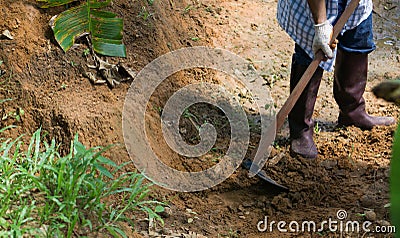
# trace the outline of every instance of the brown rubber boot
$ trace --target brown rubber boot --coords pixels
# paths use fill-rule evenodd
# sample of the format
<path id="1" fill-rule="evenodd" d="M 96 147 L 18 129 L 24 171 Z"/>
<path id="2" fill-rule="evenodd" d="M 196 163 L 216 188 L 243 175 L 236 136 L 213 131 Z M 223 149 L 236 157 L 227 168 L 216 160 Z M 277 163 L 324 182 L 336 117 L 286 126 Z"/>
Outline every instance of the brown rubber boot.
<path id="1" fill-rule="evenodd" d="M 289 114 L 288 117 L 290 131 L 291 145 L 291 152 L 306 158 L 313 159 L 317 157 L 318 153 L 316 146 L 313 140 L 314 124 L 312 117 L 319 87 L 323 73 L 323 69 L 319 67 L 318 68 L 312 77 L 298 100 Z M 299 65 L 292 60 L 290 83 L 290 91 L 292 92 L 307 68 L 307 66 Z"/>
<path id="2" fill-rule="evenodd" d="M 367 80 L 368 62 L 368 54 L 360 54 L 344 52 L 343 50 L 338 49 L 336 60 L 336 63 L 334 75 L 334 97 L 340 109 L 338 120 L 338 124 L 341 126 L 349 126 L 353 125 L 362 129 L 371 129 L 375 126 L 382 125 L 391 125 L 397 123 L 393 117 L 377 117 L 368 115 L 365 110 L 365 101 L 363 97 L 363 94 L 365 90 Z"/>

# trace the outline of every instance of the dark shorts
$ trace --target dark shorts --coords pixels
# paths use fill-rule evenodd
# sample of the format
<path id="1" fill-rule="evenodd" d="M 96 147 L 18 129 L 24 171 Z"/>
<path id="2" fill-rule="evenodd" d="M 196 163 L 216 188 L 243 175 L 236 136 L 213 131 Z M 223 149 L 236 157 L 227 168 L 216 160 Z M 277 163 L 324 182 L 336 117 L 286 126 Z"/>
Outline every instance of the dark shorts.
<path id="1" fill-rule="evenodd" d="M 373 40 L 372 19 L 372 12 L 368 18 L 361 23 L 355 28 L 351 30 L 347 30 L 343 35 L 339 35 L 338 40 L 339 42 L 337 46 L 340 50 L 351 53 L 369 53 L 373 51 L 376 47 Z M 299 64 L 304 65 L 309 65 L 312 60 L 307 54 L 299 45 L 295 44 L 295 53 L 292 58 Z M 346 0 L 342 1 L 339 1 L 339 17 L 343 11 L 346 4 Z"/>

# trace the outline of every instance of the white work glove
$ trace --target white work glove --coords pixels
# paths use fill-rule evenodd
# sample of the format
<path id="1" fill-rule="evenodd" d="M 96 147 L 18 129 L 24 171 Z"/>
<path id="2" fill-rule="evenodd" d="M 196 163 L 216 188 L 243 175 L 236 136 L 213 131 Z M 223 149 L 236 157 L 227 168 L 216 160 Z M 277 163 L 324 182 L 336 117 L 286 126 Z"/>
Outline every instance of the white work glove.
<path id="1" fill-rule="evenodd" d="M 312 48 L 315 56 L 317 52 L 320 48 L 322 50 L 326 57 L 331 58 L 333 58 L 333 52 L 330 46 L 330 43 L 331 37 L 333 33 L 333 27 L 327 19 L 326 21 L 320 24 L 318 24 L 314 25 L 315 31 Z"/>

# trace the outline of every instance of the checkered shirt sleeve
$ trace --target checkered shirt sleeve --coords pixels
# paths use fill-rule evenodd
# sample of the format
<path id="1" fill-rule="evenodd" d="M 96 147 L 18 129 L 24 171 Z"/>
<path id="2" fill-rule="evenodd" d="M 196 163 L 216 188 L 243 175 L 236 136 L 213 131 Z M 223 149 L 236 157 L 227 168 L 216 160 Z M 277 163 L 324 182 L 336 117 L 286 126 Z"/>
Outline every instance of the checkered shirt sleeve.
<path id="1" fill-rule="evenodd" d="M 296 43 L 303 48 L 312 59 L 313 55 L 312 47 L 313 37 L 315 33 L 314 28 L 314 23 L 312 15 L 308 5 L 307 0 L 278 0 L 277 14 L 277 18 L 280 25 Z M 372 11 L 372 0 L 360 0 L 360 4 L 347 22 L 341 33 L 343 33 L 347 30 L 353 29 L 370 15 Z M 326 0 L 327 16 L 328 20 L 332 23 L 338 17 L 338 0 Z M 336 50 L 334 58 L 321 63 L 320 66 L 327 71 L 332 71 L 335 62 Z"/>

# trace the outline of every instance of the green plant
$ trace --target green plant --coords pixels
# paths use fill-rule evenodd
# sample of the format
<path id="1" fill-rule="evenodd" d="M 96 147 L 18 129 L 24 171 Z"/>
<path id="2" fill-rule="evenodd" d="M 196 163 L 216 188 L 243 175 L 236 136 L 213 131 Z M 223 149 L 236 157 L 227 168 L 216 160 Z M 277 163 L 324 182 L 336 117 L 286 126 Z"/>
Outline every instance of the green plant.
<path id="1" fill-rule="evenodd" d="M 17 109 L 12 116 L 16 119 L 16 121 L 20 122 L 25 113 L 23 109 L 21 108 L 17 108 Z"/>
<path id="2" fill-rule="evenodd" d="M 400 235 L 400 178 L 400 123 L 395 133 L 395 135 L 391 162 L 390 177 L 390 195 L 391 203 L 390 207 L 391 213 L 391 219 L 392 223 L 397 229 L 397 235 Z"/>
<path id="3" fill-rule="evenodd" d="M 88 56 L 90 54 L 90 50 L 91 49 L 87 48 L 83 50 L 82 55 L 84 57 Z"/>
<path id="4" fill-rule="evenodd" d="M 397 230 L 396 232 L 397 236 L 400 236 L 400 172 L 400 124 L 399 124 L 395 133 L 392 154 L 390 169 L 390 205 L 384 205 L 386 206 L 390 206 L 391 215 L 391 219 L 392 223 Z M 400 106 L 400 77 L 395 80 L 388 80 L 381 83 L 374 87 L 372 91 L 378 98 L 382 98 L 390 102 L 394 102 L 398 106 Z"/>
<path id="5" fill-rule="evenodd" d="M 86 0 L 85 2 L 75 7 L 70 8 L 56 16 L 52 19 L 51 24 L 55 38 L 63 50 L 66 51 L 72 47 L 76 38 L 89 34 L 91 39 L 93 50 L 97 53 L 104 55 L 111 56 L 126 57 L 126 49 L 122 42 L 123 20 L 116 17 L 116 14 L 106 11 L 98 10 L 109 5 L 112 0 Z M 46 3 L 41 8 L 46 8 L 65 5 L 73 2 L 77 2 L 79 0 L 37 0 L 37 1 Z"/>
<path id="6" fill-rule="evenodd" d="M 183 13 L 184 14 L 185 14 L 189 12 L 193 7 L 192 5 L 188 5 L 184 8 Z"/>
<path id="7" fill-rule="evenodd" d="M 156 112 L 157 111 L 160 116 L 162 115 L 163 109 L 163 108 L 159 106 L 155 106 L 154 104 L 153 108 Z"/>
<path id="8" fill-rule="evenodd" d="M 0 78 L 7 72 L 5 71 L 0 69 Z M 2 62 L 4 61 L 0 60 L 0 66 L 4 63 Z"/>
<path id="9" fill-rule="evenodd" d="M 88 235 L 92 232 L 104 232 L 116 237 L 126 237 L 124 230 L 120 227 L 121 221 L 133 225 L 133 212 L 138 211 L 146 212 L 151 219 L 162 220 L 156 212 L 163 210 L 162 203 L 148 199 L 151 184 L 145 182 L 144 176 L 133 172 L 121 173 L 121 169 L 128 163 L 118 165 L 101 155 L 108 147 L 104 148 L 98 147 L 88 149 L 78 141 L 77 135 L 71 143 L 70 152 L 65 156 L 60 156 L 55 140 L 48 143 L 42 140 L 40 128 L 33 135 L 28 146 L 24 146 L 20 137 L 14 140 L 10 139 L 2 139 L 0 145 L 0 237 L 42 236 L 53 237 L 72 237 L 73 234 Z M 119 202 L 113 202 L 117 197 Z"/>
<path id="10" fill-rule="evenodd" d="M 182 116 L 185 118 L 187 118 L 192 121 L 192 122 L 196 127 L 196 128 L 200 127 L 197 125 L 201 125 L 201 124 L 199 120 L 196 115 L 195 115 L 189 111 L 189 108 L 186 108 L 183 113 Z M 195 122 L 193 120 L 194 118 Z"/>
<path id="11" fill-rule="evenodd" d="M 0 104 L 5 102 L 13 100 L 11 98 L 7 98 L 5 99 L 0 99 Z"/>
<path id="12" fill-rule="evenodd" d="M 317 136 L 321 131 L 321 127 L 320 129 L 319 124 L 320 123 L 316 122 L 314 128 L 314 132 Z"/>
<path id="13" fill-rule="evenodd" d="M 149 17 L 153 16 L 153 13 L 151 13 L 147 10 L 145 6 L 144 5 L 141 9 L 140 14 L 139 12 L 139 17 L 143 17 L 141 18 L 145 21 L 147 21 Z"/>
<path id="14" fill-rule="evenodd" d="M 273 147 L 278 150 L 282 149 L 281 148 L 281 146 L 280 146 L 278 141 L 274 141 L 273 143 Z"/>
<path id="15" fill-rule="evenodd" d="M 3 115 L 0 119 L 3 120 L 7 120 L 9 118 L 13 118 L 18 122 L 20 122 L 25 113 L 23 109 L 22 108 L 18 108 L 14 111 L 12 111 Z M 0 103 L 11 100 L 11 99 L 7 100 L 0 100 Z"/>

